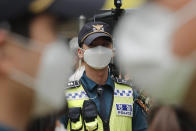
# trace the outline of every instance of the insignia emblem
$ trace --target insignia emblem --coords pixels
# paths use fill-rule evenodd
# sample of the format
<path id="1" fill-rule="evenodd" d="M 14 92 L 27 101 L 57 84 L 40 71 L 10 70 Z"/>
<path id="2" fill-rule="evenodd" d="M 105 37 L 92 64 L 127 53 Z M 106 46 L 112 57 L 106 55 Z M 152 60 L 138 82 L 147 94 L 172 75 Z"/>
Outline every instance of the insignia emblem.
<path id="1" fill-rule="evenodd" d="M 103 25 L 92 25 L 93 27 L 93 31 L 104 31 Z"/>
<path id="2" fill-rule="evenodd" d="M 116 104 L 116 111 L 117 115 L 126 116 L 133 117 L 133 105 L 129 104 Z"/>

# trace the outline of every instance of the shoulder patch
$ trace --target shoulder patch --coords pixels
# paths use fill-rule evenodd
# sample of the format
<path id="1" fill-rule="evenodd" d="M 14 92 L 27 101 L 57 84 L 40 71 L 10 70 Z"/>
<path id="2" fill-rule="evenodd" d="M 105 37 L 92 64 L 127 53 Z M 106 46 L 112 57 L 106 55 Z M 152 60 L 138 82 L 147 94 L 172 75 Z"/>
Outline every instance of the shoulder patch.
<path id="1" fill-rule="evenodd" d="M 149 109 L 147 105 L 140 99 L 136 99 L 136 101 L 141 108 L 147 113 L 149 113 Z"/>
<path id="2" fill-rule="evenodd" d="M 80 81 L 76 81 L 78 80 L 74 81 L 70 81 L 67 83 L 67 87 L 65 89 L 73 88 L 78 87 L 81 85 Z"/>
<path id="3" fill-rule="evenodd" d="M 150 113 L 148 112 L 150 111 L 152 102 L 150 97 L 142 90 L 140 90 L 139 93 L 139 95 L 136 99 L 136 101 L 141 108 L 143 108 L 143 109 L 146 113 Z"/>

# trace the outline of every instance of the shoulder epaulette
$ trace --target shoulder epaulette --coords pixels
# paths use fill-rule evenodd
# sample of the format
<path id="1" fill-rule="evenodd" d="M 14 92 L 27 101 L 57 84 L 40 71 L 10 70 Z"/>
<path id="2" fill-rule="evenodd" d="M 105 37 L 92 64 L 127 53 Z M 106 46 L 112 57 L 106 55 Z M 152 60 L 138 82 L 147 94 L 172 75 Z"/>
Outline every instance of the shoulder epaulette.
<path id="1" fill-rule="evenodd" d="M 77 81 L 70 81 L 67 83 L 67 87 L 65 89 L 73 88 L 78 87 L 81 85 L 80 81 L 76 80 Z"/>
<path id="2" fill-rule="evenodd" d="M 125 85 L 132 86 L 132 83 L 130 81 L 122 79 L 115 77 L 114 80 L 116 83 Z"/>

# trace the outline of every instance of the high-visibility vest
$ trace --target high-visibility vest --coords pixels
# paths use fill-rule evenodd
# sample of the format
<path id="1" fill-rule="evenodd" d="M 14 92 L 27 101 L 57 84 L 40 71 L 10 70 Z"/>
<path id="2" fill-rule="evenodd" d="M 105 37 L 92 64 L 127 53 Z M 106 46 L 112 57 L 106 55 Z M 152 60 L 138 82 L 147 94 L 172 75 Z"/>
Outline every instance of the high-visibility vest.
<path id="1" fill-rule="evenodd" d="M 133 106 L 133 102 L 134 104 L 133 97 L 133 92 L 132 88 L 128 86 L 123 84 L 119 84 L 115 83 L 115 90 L 113 96 L 113 105 L 112 105 L 110 118 L 108 122 L 102 121 L 102 120 L 99 114 L 98 114 L 96 118 L 91 121 L 86 122 L 83 117 L 83 111 L 82 113 L 83 108 L 83 104 L 85 100 L 89 100 L 89 98 L 82 85 L 78 85 L 78 87 L 74 87 L 66 89 L 65 92 L 68 107 L 70 111 L 69 112 L 69 117 L 67 128 L 68 131 L 74 130 L 73 131 L 81 130 L 79 131 L 93 131 L 95 130 L 100 131 L 104 131 L 104 127 L 108 126 L 110 131 L 132 131 L 132 126 Z M 74 119 L 74 120 L 69 118 L 71 117 L 75 118 Z M 78 111 L 76 110 L 79 109 Z"/>

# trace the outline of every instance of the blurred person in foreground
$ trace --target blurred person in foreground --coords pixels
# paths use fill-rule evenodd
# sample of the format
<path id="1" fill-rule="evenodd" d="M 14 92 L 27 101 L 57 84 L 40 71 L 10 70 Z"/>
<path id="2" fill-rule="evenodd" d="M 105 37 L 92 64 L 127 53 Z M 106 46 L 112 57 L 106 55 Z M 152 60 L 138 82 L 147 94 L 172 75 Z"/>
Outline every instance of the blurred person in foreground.
<path id="1" fill-rule="evenodd" d="M 1 0 L 0 3 L 0 77 L 0 131 L 23 130 L 25 130 L 29 121 L 33 118 L 40 117 L 57 111 L 64 107 L 64 94 L 63 92 L 65 80 L 68 79 L 68 76 L 71 69 L 71 56 L 65 44 L 57 34 L 56 26 L 58 25 L 58 20 L 72 16 L 76 16 L 83 12 L 88 14 L 88 11 L 92 11 L 101 7 L 103 1 L 89 0 L 82 1 L 68 0 L 14 0 L 16 1 L 8 0 Z M 98 3 L 92 7 L 92 2 Z M 79 8 L 78 4 L 83 6 Z"/>
<path id="2" fill-rule="evenodd" d="M 78 52 L 79 57 L 84 60 L 85 71 L 79 81 L 73 81 L 68 83 L 68 87 L 65 89 L 66 93 L 67 105 L 69 109 L 68 111 L 66 125 L 68 130 L 81 130 L 116 131 L 145 131 L 147 128 L 146 118 L 145 113 L 142 107 L 136 102 L 138 94 L 129 86 L 127 81 L 117 78 L 111 77 L 108 66 L 114 54 L 113 49 L 113 39 L 111 33 L 111 27 L 106 23 L 96 21 L 98 22 L 90 22 L 85 24 L 79 33 L 78 38 L 79 47 Z"/>
<path id="3" fill-rule="evenodd" d="M 169 113 L 174 112 L 175 116 L 177 119 L 177 124 L 182 127 L 184 123 L 179 120 L 187 120 L 179 115 L 185 111 L 187 119 L 192 116 L 193 118 L 186 123 L 189 124 L 190 130 L 195 130 L 196 120 L 196 97 L 195 93 L 196 89 L 196 0 L 179 0 L 174 1 L 166 0 L 152 0 L 134 13 L 123 17 L 116 30 L 116 36 L 118 36 L 117 42 L 116 44 L 119 55 L 119 60 L 122 64 L 127 72 L 133 77 L 137 85 L 142 88 L 152 96 L 160 104 L 167 106 L 159 109 L 160 112 L 165 111 Z M 153 122 L 161 124 L 164 120 L 168 123 L 171 122 L 166 119 L 163 120 L 163 116 Z M 186 128 L 179 128 L 182 130 L 189 130 Z M 182 110 L 180 114 L 177 110 L 178 109 Z M 170 117 L 166 112 L 165 116 Z M 160 128 L 162 126 L 156 126 Z"/>

